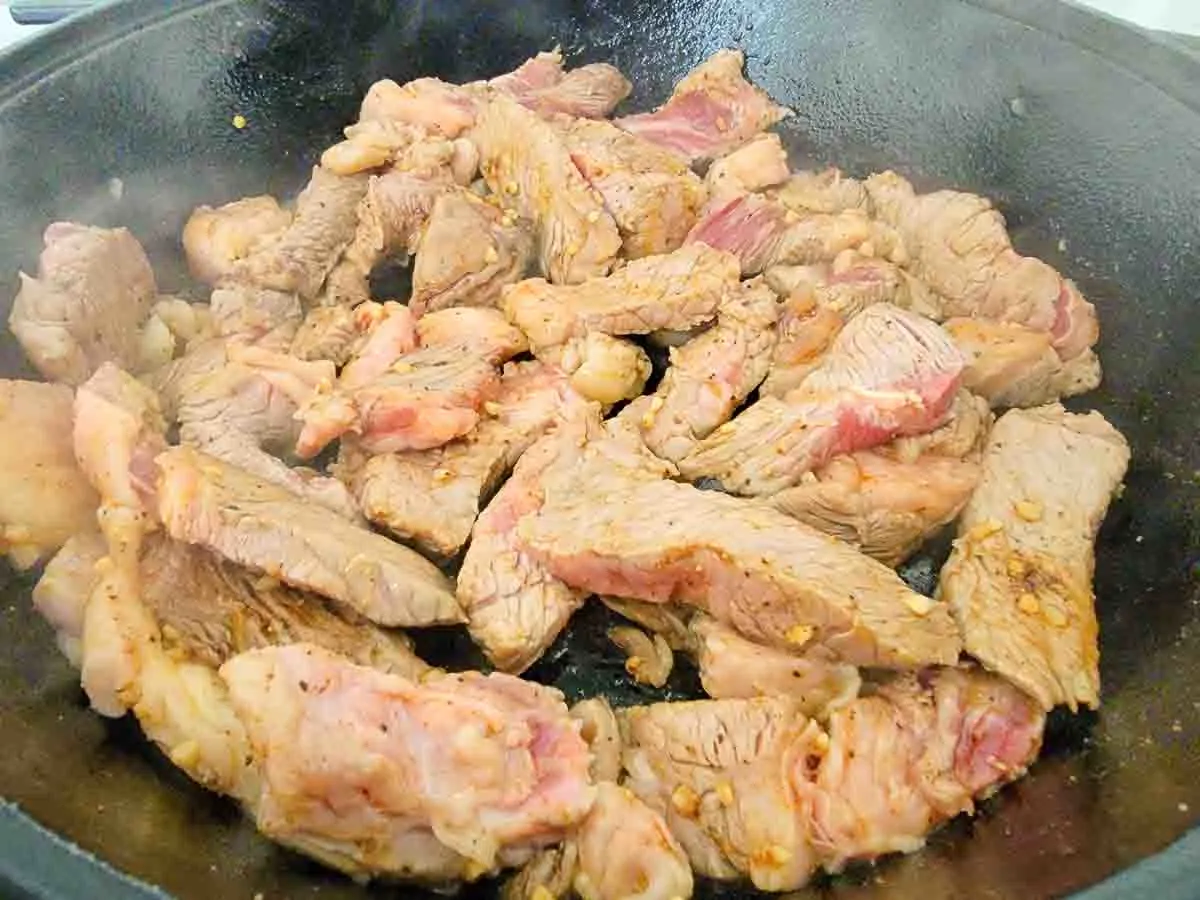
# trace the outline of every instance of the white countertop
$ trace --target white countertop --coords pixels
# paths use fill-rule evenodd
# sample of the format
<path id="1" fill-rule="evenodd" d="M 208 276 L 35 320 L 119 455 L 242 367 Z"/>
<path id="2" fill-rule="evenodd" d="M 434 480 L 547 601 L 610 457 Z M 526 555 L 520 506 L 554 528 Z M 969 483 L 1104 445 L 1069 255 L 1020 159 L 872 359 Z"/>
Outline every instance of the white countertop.
<path id="1" fill-rule="evenodd" d="M 1200 36 L 1200 0 L 1072 0 L 1078 3 L 1148 28 Z M 0 2 L 0 49 L 31 36 L 47 26 L 41 25 L 18 25 L 12 19 L 6 2 Z"/>

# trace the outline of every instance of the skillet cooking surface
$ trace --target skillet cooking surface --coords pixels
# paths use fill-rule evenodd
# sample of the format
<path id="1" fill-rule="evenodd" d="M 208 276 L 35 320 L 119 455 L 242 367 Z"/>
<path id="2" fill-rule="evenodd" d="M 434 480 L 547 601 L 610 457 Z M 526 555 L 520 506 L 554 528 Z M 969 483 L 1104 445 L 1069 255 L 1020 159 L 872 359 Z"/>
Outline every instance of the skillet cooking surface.
<path id="1" fill-rule="evenodd" d="M 781 129 L 797 163 L 837 163 L 854 174 L 894 166 L 924 186 L 953 185 L 992 196 L 1007 214 L 1020 250 L 1040 256 L 1078 281 L 1101 313 L 1105 386 L 1073 406 L 1100 408 L 1129 438 L 1135 453 L 1124 496 L 1114 504 L 1101 536 L 1097 573 L 1105 702 L 1100 715 L 1054 718 L 1043 757 L 1024 780 L 932 838 L 929 850 L 807 891 L 839 898 L 1029 898 L 1078 889 L 1161 849 L 1195 823 L 1200 807 L 1200 504 L 1200 457 L 1194 435 L 1200 415 L 1200 262 L 1200 66 L 1115 25 L 1046 1 L 719 0 L 621 0 L 276 2 L 162 3 L 134 0 L 70 24 L 0 63 L 0 296 L 13 297 L 18 267 L 34 267 L 44 226 L 59 217 L 129 227 L 148 246 L 165 292 L 182 285 L 176 243 L 189 208 L 254 193 L 295 191 L 319 152 L 349 120 L 370 81 L 432 74 L 458 82 L 504 70 L 559 41 L 572 61 L 612 60 L 634 80 L 638 108 L 666 95 L 672 82 L 714 49 L 733 44 L 747 50 L 750 77 L 799 113 Z M 261 840 L 229 804 L 205 794 L 166 764 L 128 722 L 106 722 L 86 711 L 77 683 L 28 605 L 30 578 L 5 571 L 0 617 L 0 795 L 113 864 L 187 898 L 364 897 L 364 891 Z M 536 673 L 576 695 L 601 691 L 623 703 L 644 699 L 603 644 L 604 613 L 592 608 Z M 7 333 L 0 348 L 4 373 L 29 375 Z M 744 890 L 703 885 L 697 896 L 748 897 Z M 241 132 L 229 124 L 236 113 L 250 123 Z M 415 896 L 403 887 L 379 895 Z M 685 671 L 673 687 L 691 688 Z"/>

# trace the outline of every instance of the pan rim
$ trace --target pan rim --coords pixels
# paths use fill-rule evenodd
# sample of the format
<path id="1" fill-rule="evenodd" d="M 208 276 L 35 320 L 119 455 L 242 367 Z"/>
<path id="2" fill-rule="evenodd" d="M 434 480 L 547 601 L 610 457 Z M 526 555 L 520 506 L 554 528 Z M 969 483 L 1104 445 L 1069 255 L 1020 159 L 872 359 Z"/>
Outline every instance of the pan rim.
<path id="1" fill-rule="evenodd" d="M 952 0 L 957 3 L 1012 21 L 1077 47 L 1159 91 L 1194 113 L 1200 113 L 1200 60 L 1146 30 L 1064 0 Z M 171 895 L 146 881 L 120 871 L 96 855 L 37 822 L 33 817 L 0 795 L 0 896 L 36 900 L 63 900 L 75 896 L 99 896 L 125 900 L 170 900 Z M 46 29 L 35 37 L 0 52 L 0 110 L 16 102 L 48 74 L 67 70 L 133 33 L 212 8 L 233 5 L 241 0 L 180 0 L 166 5 L 159 0 L 107 0 L 98 5 Z M 1165 848 L 1069 896 L 1076 900 L 1117 900 L 1152 892 L 1161 900 L 1190 900 L 1200 876 L 1200 825 L 1196 825 Z"/>

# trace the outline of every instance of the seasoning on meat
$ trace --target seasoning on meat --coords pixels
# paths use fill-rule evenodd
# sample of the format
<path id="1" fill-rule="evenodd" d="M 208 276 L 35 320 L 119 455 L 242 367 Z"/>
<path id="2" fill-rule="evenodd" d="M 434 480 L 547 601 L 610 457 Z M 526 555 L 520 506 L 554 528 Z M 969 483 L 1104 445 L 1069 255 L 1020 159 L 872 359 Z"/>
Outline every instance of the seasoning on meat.
<path id="1" fill-rule="evenodd" d="M 897 678 L 876 695 L 860 698 L 832 713 L 827 729 L 805 716 L 793 699 L 782 697 L 666 703 L 620 710 L 628 788 L 664 817 L 698 874 L 724 880 L 745 876 L 760 890 L 787 891 L 802 888 L 818 867 L 837 873 L 851 860 L 869 861 L 887 853 L 915 851 L 935 825 L 973 808 L 975 799 L 1020 776 L 1039 750 L 1044 716 L 1020 691 L 978 670 L 936 669 Z"/>
<path id="2" fill-rule="evenodd" d="M 341 254 L 354 237 L 357 207 L 368 186 L 364 176 L 340 176 L 316 166 L 308 184 L 296 200 L 294 216 L 290 224 L 269 240 L 260 243 L 246 256 L 233 265 L 230 277 L 260 287 L 278 291 L 296 293 L 308 301 L 315 299 Z"/>
<path id="3" fill-rule="evenodd" d="M 415 260 L 412 277 L 412 293 L 409 306 L 415 316 L 454 306 L 497 307 L 503 287 L 525 277 L 532 253 L 532 242 L 527 230 L 508 213 L 464 190 L 444 193 L 434 201 L 428 220 L 415 245 Z"/>
<path id="4" fill-rule="evenodd" d="M 178 540 L 207 547 L 222 556 L 265 573 L 295 587 L 319 593 L 382 625 L 423 626 L 460 622 L 463 617 L 446 578 L 436 568 L 413 551 L 296 497 L 290 492 L 264 482 L 239 469 L 187 447 L 175 447 L 161 454 L 156 461 L 161 473 L 158 489 L 158 512 L 168 533 Z"/>
<path id="5" fill-rule="evenodd" d="M 797 483 L 803 475 L 838 454 L 866 449 L 903 434 L 918 434 L 934 429 L 944 421 L 960 385 L 963 359 L 940 326 L 887 304 L 877 304 L 857 316 L 839 333 L 821 364 L 797 389 L 784 398 L 764 397 L 697 445 L 678 465 L 687 478 L 714 477 L 728 490 L 744 495 L 769 495 Z"/>
<path id="6" fill-rule="evenodd" d="M 401 676 L 359 666 L 320 648 L 300 644 L 249 651 L 227 662 L 220 670 L 233 704 L 244 721 L 262 774 L 261 792 L 253 804 L 259 829 L 279 841 L 309 849 L 324 861 L 359 877 L 397 875 L 434 881 L 473 880 L 486 872 L 526 860 L 533 849 L 562 838 L 591 808 L 595 793 L 588 776 L 588 752 L 557 691 L 501 674 L 462 673 L 431 678 L 419 685 Z"/>
<path id="7" fill-rule="evenodd" d="M 993 407 L 1029 407 L 1047 404 L 1097 388 L 1101 379 L 1100 361 L 1091 347 L 1066 361 L 1054 350 L 1052 333 L 1013 323 L 954 317 L 942 324 L 967 359 L 963 385 L 988 400 Z"/>
<path id="8" fill-rule="evenodd" d="M 365 515 L 373 522 L 439 556 L 452 558 L 465 544 L 481 508 L 524 452 L 557 421 L 581 415 L 585 404 L 570 387 L 562 373 L 539 362 L 509 363 L 502 376 L 496 400 L 489 402 L 479 426 L 466 436 L 431 450 L 365 456 L 348 438 L 343 440 L 339 474 L 350 485 Z"/>
<path id="9" fill-rule="evenodd" d="M 573 284 L 610 272 L 622 242 L 617 227 L 596 191 L 589 187 L 571 161 L 567 144 L 554 127 L 504 95 L 494 95 L 483 103 L 471 136 L 480 151 L 480 169 L 489 187 L 503 205 L 534 224 L 540 269 L 553 284 Z"/>
<path id="10" fill-rule="evenodd" d="M 697 663 L 704 692 L 715 699 L 785 696 L 794 700 L 800 712 L 810 717 L 825 719 L 831 709 L 845 705 L 856 697 L 862 680 L 856 667 L 838 660 L 827 648 L 817 646 L 802 652 L 791 652 L 752 642 L 733 629 L 706 615 L 697 615 L 691 621 L 690 628 L 695 639 Z"/>
<path id="11" fill-rule="evenodd" d="M 1123 478 L 1130 457 L 1127 442 L 1099 413 L 1072 414 L 1055 405 L 1029 410 L 1011 410 L 996 422 L 984 456 L 982 480 L 959 520 L 959 537 L 939 581 L 939 597 L 951 607 L 962 631 L 967 652 L 1029 693 L 1047 710 L 1057 705 L 1098 707 L 1100 699 L 1098 629 L 1093 596 L 1094 540 L 1111 498 Z"/>
<path id="12" fill-rule="evenodd" d="M 703 207 L 707 196 L 704 184 L 682 157 L 605 121 L 576 119 L 555 122 L 563 131 L 572 161 L 591 187 L 598 191 L 605 206 L 614 218 L 622 239 L 622 255 L 628 260 L 668 253 L 680 247 Z"/>
<path id="13" fill-rule="evenodd" d="M 698 442 L 729 420 L 734 411 L 762 381 L 768 370 L 776 337 L 775 325 L 778 309 L 772 291 L 761 282 L 748 282 L 727 294 L 719 309 L 716 325 L 670 352 L 670 365 L 657 389 L 648 401 L 638 401 L 637 422 L 647 446 L 663 458 L 676 462 L 688 454 Z"/>
<path id="14" fill-rule="evenodd" d="M 526 333 L 535 352 L 542 348 L 554 347 L 595 330 L 611 335 L 642 334 L 661 329 L 686 329 L 713 318 L 725 293 L 737 284 L 737 271 L 732 257 L 704 246 L 690 246 L 662 256 L 646 257 L 631 263 L 612 276 L 592 278 L 579 285 L 554 285 L 542 279 L 528 279 L 504 290 L 502 306 L 509 319 Z"/>
<path id="15" fill-rule="evenodd" d="M 844 541 L 890 566 L 899 564 L 959 514 L 980 481 L 982 448 L 992 421 L 985 401 L 962 391 L 955 402 L 949 422 L 928 435 L 900 439 L 873 449 L 837 456 L 795 485 L 769 497 L 771 505 L 807 524 Z"/>
<path id="16" fill-rule="evenodd" d="M 960 642 L 947 608 L 909 591 L 895 573 L 844 544 L 760 503 L 659 479 L 633 480 L 613 471 L 605 480 L 578 478 L 569 490 L 555 491 L 534 514 L 520 519 L 515 530 L 522 549 L 557 578 L 579 590 L 664 603 L 677 602 L 696 606 L 750 638 L 779 647 L 803 647 L 811 642 L 826 645 L 842 658 L 855 664 L 903 668 L 956 660 Z"/>

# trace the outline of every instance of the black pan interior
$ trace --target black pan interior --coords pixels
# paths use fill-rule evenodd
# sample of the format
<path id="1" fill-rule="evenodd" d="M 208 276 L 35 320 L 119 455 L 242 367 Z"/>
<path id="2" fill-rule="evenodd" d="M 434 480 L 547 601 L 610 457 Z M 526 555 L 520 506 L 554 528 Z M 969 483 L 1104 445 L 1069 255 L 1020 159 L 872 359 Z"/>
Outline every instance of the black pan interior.
<path id="1" fill-rule="evenodd" d="M 1097 572 L 1105 704 L 1099 715 L 1054 718 L 1046 752 L 1029 777 L 933 837 L 928 851 L 818 885 L 802 895 L 844 898 L 1027 898 L 1068 894 L 1156 852 L 1189 830 L 1200 809 L 1200 457 L 1195 434 L 1200 405 L 1200 261 L 1200 66 L 1147 38 L 1050 0 L 756 0 L 531 0 L 424 0 L 160 2 L 129 0 L 92 15 L 0 60 L 0 297 L 13 296 L 18 268 L 34 266 L 44 225 L 61 218 L 130 226 L 152 252 L 164 291 L 187 287 L 178 265 L 177 234 L 190 207 L 266 190 L 284 194 L 300 186 L 319 149 L 334 139 L 373 79 L 431 74 L 460 81 L 504 70 L 559 42 L 573 61 L 611 60 L 638 86 L 630 107 L 652 104 L 691 66 L 723 45 L 746 49 L 751 77 L 798 113 L 782 127 L 796 163 L 838 164 L 856 174 L 893 166 L 926 186 L 959 186 L 998 200 L 1023 251 L 1044 257 L 1076 279 L 1101 311 L 1105 387 L 1075 405 L 1099 407 L 1130 438 L 1135 454 L 1126 489 L 1101 533 Z M 87 712 L 75 680 L 28 606 L 29 577 L 4 571 L 0 629 L 0 795 L 114 865 L 182 897 L 362 897 L 365 891 L 261 841 L 230 806 L 194 787 L 144 744 L 129 722 L 105 722 Z M 602 612 L 591 610 L 537 673 L 573 694 L 602 691 L 624 703 L 640 698 L 617 665 L 600 659 Z M 1172 879 L 1200 878 L 1194 847 L 1189 868 L 1147 869 L 1160 895 Z M 9 336 L 0 337 L 0 372 L 28 375 Z M 0 845 L 0 869 L 21 869 L 16 840 Z M 747 892 L 705 886 L 700 895 L 733 899 Z M 376 888 L 372 896 L 416 896 L 411 890 Z"/>

